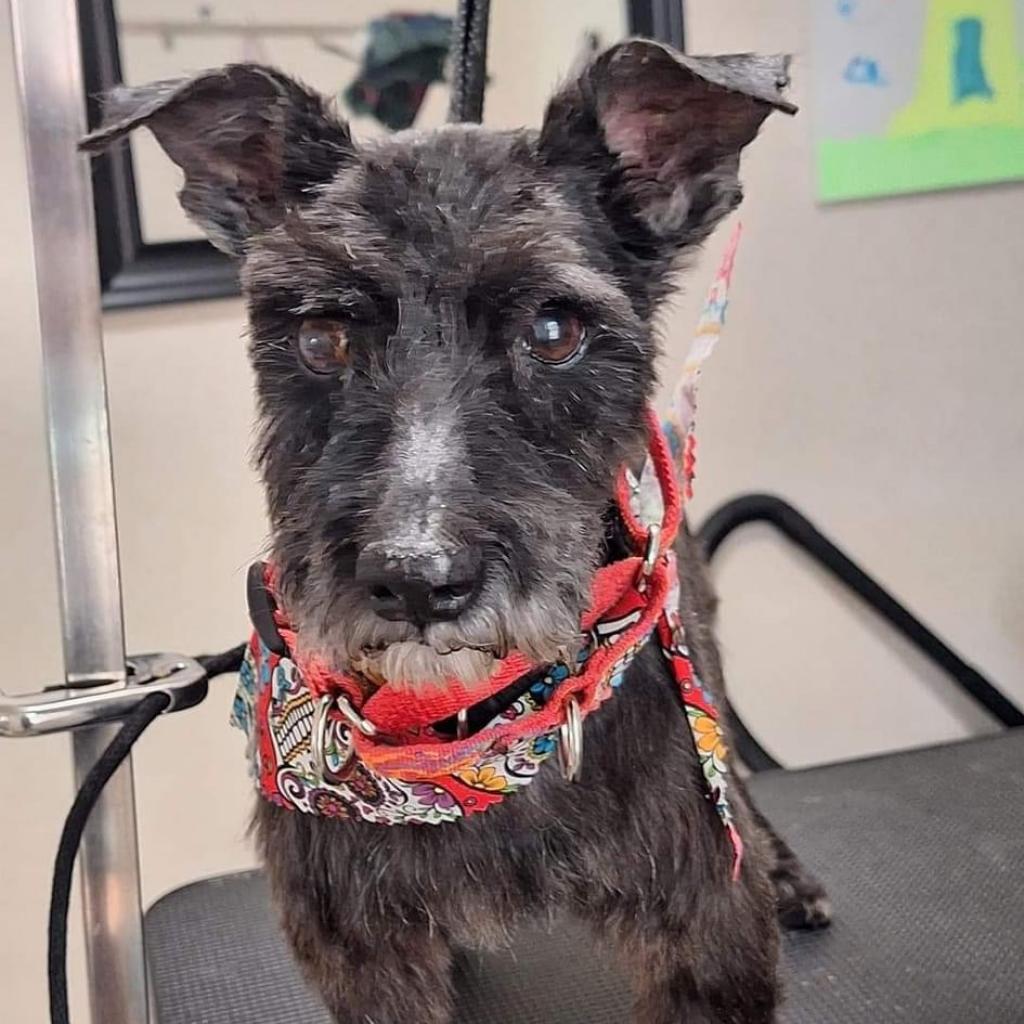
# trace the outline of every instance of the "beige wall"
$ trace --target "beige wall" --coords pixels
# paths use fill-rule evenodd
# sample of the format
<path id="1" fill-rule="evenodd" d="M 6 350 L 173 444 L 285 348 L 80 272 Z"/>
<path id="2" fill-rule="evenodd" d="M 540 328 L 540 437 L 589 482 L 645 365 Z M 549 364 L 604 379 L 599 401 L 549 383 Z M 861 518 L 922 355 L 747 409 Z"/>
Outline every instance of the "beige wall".
<path id="1" fill-rule="evenodd" d="M 772 490 L 789 498 L 978 666 L 1024 701 L 1024 401 L 1024 339 L 1020 287 L 1024 264 L 1024 185 L 1019 184 L 819 208 L 812 199 L 810 117 L 770 122 L 746 162 L 745 240 L 738 261 L 729 325 L 705 377 L 700 426 L 702 441 L 697 513 L 744 489 Z M 805 763 L 957 737 L 992 726 L 901 642 L 875 631 L 875 623 L 761 527 L 723 547 L 717 574 L 724 602 L 721 633 L 735 701 L 761 736 L 788 763 Z M 751 4 L 736 0 L 689 2 L 690 45 L 697 52 L 753 49 L 794 53 L 795 98 L 809 110 L 810 18 L 801 3 Z M 676 339 L 693 320 L 693 301 L 666 336 Z M 706 261 L 690 280 L 699 292 L 712 268 Z"/>
<path id="2" fill-rule="evenodd" d="M 745 232 L 726 335 L 704 378 L 697 515 L 743 489 L 769 489 L 789 497 L 985 670 L 1024 701 L 1024 517 L 1024 415 L 1019 390 L 1024 371 L 1019 284 L 1024 268 L 1024 193 L 1018 185 L 820 209 L 811 197 L 809 119 L 775 118 L 746 162 Z M 238 301 L 111 315 L 106 330 L 129 649 L 218 650 L 246 632 L 241 579 L 265 538 L 261 496 L 246 461 L 252 410 Z M 875 634 L 871 621 L 765 532 L 753 529 L 724 548 L 718 576 L 723 596 L 722 635 L 736 702 L 772 749 L 789 763 L 801 764 L 961 736 L 990 727 L 902 645 Z M 15 114 L 6 6 L 0 7 L 0 225 L 0 278 L 5 283 L 0 416 L 0 533 L 6 578 L 0 602 L 6 690 L 29 690 L 61 673 L 25 182 Z M 232 683 L 222 679 L 202 708 L 158 722 L 139 748 L 136 764 L 145 900 L 191 879 L 251 863 L 244 827 L 249 799 L 239 737 L 226 727 Z M 44 924 L 50 861 L 71 791 L 65 739 L 0 743 L 0 977 L 6 1021 L 35 1022 L 45 1013 Z M 797 99 L 806 86 L 809 52 L 803 5 L 793 0 L 760 6 L 736 0 L 690 0 L 691 44 L 696 51 L 774 49 L 796 52 Z M 691 276 L 687 294 L 664 320 L 669 363 L 678 363 L 723 239 L 717 238 Z M 496 14 L 512 67 L 553 66 L 564 49 L 532 50 L 506 0 Z M 533 118 L 547 85 L 531 77 L 524 82 L 523 109 Z"/>

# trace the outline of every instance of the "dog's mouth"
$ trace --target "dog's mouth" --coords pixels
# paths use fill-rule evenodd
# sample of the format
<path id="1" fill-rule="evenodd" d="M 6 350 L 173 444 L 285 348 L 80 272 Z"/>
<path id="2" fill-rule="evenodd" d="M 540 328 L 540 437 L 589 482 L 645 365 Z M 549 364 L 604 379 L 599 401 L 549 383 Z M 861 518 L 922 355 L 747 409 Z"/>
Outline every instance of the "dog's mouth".
<path id="1" fill-rule="evenodd" d="M 345 598 L 321 599 L 309 592 L 282 598 L 307 649 L 318 651 L 323 661 L 336 671 L 360 675 L 372 689 L 383 685 L 423 689 L 458 684 L 467 689 L 486 686 L 503 660 L 515 652 L 532 665 L 547 665 L 563 659 L 569 665 L 585 639 L 580 628 L 580 610 L 564 593 L 539 588 L 513 598 L 501 592 L 492 600 L 479 600 L 471 610 L 455 619 L 420 624 L 401 620 L 386 620 L 345 590 Z"/>
<path id="2" fill-rule="evenodd" d="M 351 668 L 375 685 L 418 687 L 450 681 L 456 681 L 468 687 L 486 682 L 502 655 L 496 647 L 483 645 L 462 646 L 439 650 L 424 641 L 404 640 L 373 648 L 365 648 L 352 661 Z"/>

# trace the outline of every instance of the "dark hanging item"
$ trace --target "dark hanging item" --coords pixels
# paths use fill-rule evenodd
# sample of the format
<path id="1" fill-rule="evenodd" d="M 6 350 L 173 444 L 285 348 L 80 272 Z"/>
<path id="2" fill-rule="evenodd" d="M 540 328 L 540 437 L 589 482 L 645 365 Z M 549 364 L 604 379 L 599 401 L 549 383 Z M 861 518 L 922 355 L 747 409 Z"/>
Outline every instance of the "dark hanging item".
<path id="1" fill-rule="evenodd" d="M 451 99 L 448 119 L 452 122 L 480 122 L 482 118 L 486 72 L 487 40 L 490 0 L 459 0 L 453 39 L 453 61 Z"/>
<path id="2" fill-rule="evenodd" d="M 443 78 L 443 71 L 453 37 L 453 19 L 431 14 L 394 14 L 371 21 L 361 72 L 344 93 L 345 102 L 355 114 L 371 116 L 391 130 L 401 130 L 410 127 L 418 114 L 429 86 Z"/>

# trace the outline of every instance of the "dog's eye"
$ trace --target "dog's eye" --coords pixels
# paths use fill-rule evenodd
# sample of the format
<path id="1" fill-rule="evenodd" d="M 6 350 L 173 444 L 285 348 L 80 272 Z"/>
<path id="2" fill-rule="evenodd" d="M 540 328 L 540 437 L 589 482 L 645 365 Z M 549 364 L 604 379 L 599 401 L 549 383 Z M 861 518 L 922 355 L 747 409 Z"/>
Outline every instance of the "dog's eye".
<path id="1" fill-rule="evenodd" d="M 301 322 L 296 339 L 296 346 L 299 357 L 304 366 L 313 373 L 324 375 L 336 373 L 347 364 L 349 356 L 347 336 L 341 322 L 324 319 L 308 319 Z"/>
<path id="2" fill-rule="evenodd" d="M 586 331 L 578 316 L 563 310 L 543 310 L 535 317 L 530 327 L 523 337 L 523 342 L 533 358 L 548 364 L 555 365 L 568 363 L 581 353 L 586 341 Z"/>

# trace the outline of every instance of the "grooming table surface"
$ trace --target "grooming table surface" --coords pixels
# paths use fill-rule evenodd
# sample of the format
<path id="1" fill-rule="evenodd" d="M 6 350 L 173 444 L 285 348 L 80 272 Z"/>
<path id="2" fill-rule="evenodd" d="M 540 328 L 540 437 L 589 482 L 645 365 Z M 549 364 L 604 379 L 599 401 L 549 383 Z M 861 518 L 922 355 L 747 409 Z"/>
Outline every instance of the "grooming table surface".
<path id="1" fill-rule="evenodd" d="M 779 1019 L 786 1024 L 1024 1024 L 1024 730 L 992 738 L 804 771 L 766 773 L 751 781 L 761 807 L 830 890 L 836 917 L 829 931 L 785 937 L 783 974 L 788 995 Z M 255 871 L 194 883 L 164 897 L 147 914 L 145 937 L 159 1024 L 332 1024 L 327 1013 L 306 988 L 278 932 L 261 876 Z M 589 937 L 569 925 L 553 933 L 524 932 L 509 953 L 468 956 L 459 964 L 457 1024 L 628 1024 L 629 997 L 620 975 L 604 960 L 595 960 Z"/>

